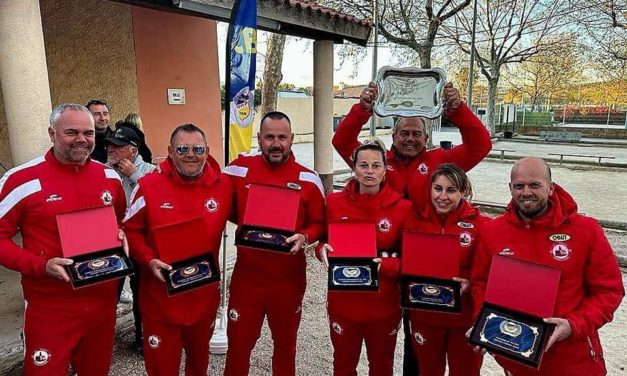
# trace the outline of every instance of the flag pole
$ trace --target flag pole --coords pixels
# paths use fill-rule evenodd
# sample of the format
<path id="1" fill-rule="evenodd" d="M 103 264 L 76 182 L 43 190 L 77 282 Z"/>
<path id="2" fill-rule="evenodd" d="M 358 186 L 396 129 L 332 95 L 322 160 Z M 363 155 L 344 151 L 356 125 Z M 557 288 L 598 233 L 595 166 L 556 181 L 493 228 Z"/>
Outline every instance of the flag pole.
<path id="1" fill-rule="evenodd" d="M 225 354 L 228 349 L 227 324 L 227 304 L 226 300 L 227 272 L 227 233 L 226 228 L 223 232 L 222 251 L 221 263 L 222 267 L 221 287 L 220 291 L 221 295 L 221 302 L 217 312 L 213 335 L 210 341 L 210 352 L 213 354 Z M 230 150 L 229 146 L 230 132 L 230 114 L 231 110 L 230 103 L 231 73 L 231 52 L 235 18 L 241 2 L 241 0 L 235 0 L 231 14 L 225 46 L 226 51 L 225 56 L 225 68 L 224 105 L 224 166 L 228 165 L 230 161 Z"/>

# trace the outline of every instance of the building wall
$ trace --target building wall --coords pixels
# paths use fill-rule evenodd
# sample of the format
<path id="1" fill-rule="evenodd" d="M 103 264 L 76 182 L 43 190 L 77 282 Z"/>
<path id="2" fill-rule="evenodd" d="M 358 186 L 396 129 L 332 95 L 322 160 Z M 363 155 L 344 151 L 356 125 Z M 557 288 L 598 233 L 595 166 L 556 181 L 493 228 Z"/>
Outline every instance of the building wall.
<path id="1" fill-rule="evenodd" d="M 223 161 L 222 123 L 221 118 L 216 23 L 205 19 L 167 13 L 133 6 L 133 21 L 139 95 L 139 108 L 146 131 L 148 142 L 155 157 L 166 156 L 170 133 L 176 126 L 187 123 L 193 123 L 201 127 L 206 133 L 207 139 L 212 155 L 219 161 Z M 186 105 L 169 105 L 167 101 L 167 88 L 185 88 Z"/>
<path id="2" fill-rule="evenodd" d="M 40 2 L 49 76 L 52 106 L 67 102 L 85 104 L 91 98 L 103 98 L 109 102 L 113 123 L 138 108 L 138 103 L 131 6 L 108 1 L 96 0 L 41 0 Z"/>

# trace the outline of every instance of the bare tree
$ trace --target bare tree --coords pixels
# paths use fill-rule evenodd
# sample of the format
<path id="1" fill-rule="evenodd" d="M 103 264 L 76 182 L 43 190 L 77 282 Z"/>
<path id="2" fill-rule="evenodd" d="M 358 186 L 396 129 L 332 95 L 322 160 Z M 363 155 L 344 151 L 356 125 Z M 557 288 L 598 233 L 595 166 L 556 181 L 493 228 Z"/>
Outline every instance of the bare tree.
<path id="1" fill-rule="evenodd" d="M 513 89 L 517 92 L 526 94 L 530 99 L 531 111 L 535 110 L 536 106 L 545 101 L 550 104 L 556 97 L 565 96 L 566 92 L 571 91 L 580 79 L 582 73 L 581 54 L 581 47 L 577 41 L 577 36 L 573 34 L 564 34 L 548 38 L 546 43 L 552 47 L 543 50 L 518 66 L 516 70 L 518 74 L 510 77 L 510 83 Z"/>
<path id="2" fill-rule="evenodd" d="M 502 68 L 508 64 L 523 62 L 542 51 L 554 47 L 554 42 L 546 37 L 557 32 L 563 27 L 562 17 L 571 11 L 569 3 L 562 0 L 479 0 L 477 10 L 477 22 L 475 52 L 475 56 L 478 67 L 487 80 L 489 89 L 487 111 L 488 125 L 493 132 L 496 125 L 495 105 Z M 470 39 L 472 27 L 472 12 L 461 12 L 456 15 L 454 25 L 445 27 L 443 31 L 465 52 L 470 54 Z"/>
<path id="3" fill-rule="evenodd" d="M 277 94 L 280 83 L 283 77 L 281 70 L 286 37 L 284 34 L 280 34 L 268 33 L 267 45 L 263 76 L 261 113 L 264 114 L 268 112 L 276 110 L 277 100 Z"/>
<path id="4" fill-rule="evenodd" d="M 419 60 L 421 68 L 430 68 L 435 39 L 442 24 L 469 5 L 471 0 L 356 0 L 323 0 L 322 3 L 337 10 L 351 14 L 363 19 L 374 19 L 373 5 L 375 1 L 379 1 L 379 31 L 382 37 L 388 42 L 408 48 L 419 56 Z M 349 53 L 354 56 L 355 51 Z"/>

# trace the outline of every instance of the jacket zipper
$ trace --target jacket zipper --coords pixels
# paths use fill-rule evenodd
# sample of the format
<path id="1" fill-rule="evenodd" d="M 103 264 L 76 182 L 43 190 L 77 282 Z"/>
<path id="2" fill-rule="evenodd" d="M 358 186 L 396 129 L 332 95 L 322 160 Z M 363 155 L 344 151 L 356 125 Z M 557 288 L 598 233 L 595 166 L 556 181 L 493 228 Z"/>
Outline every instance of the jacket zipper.
<path id="1" fill-rule="evenodd" d="M 587 337 L 587 341 L 590 349 L 590 354 L 592 358 L 592 359 L 596 361 L 596 351 L 595 353 L 594 348 L 590 337 Z"/>

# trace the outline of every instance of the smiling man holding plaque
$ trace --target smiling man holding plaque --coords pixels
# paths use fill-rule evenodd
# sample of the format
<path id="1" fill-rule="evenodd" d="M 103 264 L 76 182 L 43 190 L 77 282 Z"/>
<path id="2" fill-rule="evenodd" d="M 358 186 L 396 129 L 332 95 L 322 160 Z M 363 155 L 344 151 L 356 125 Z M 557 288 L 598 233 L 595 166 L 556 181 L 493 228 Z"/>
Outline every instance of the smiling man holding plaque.
<path id="1" fill-rule="evenodd" d="M 143 320 L 145 366 L 148 375 L 178 375 L 181 359 L 181 350 L 185 350 L 186 375 L 206 375 L 209 362 L 209 343 L 220 298 L 218 279 L 218 254 L 223 231 L 232 206 L 232 186 L 228 178 L 222 174 L 216 160 L 210 156 L 204 132 L 192 123 L 176 127 L 171 136 L 167 159 L 160 164 L 160 173 L 149 174 L 142 178 L 134 192 L 125 220 L 132 254 L 142 269 L 140 276 L 140 307 Z"/>
<path id="2" fill-rule="evenodd" d="M 264 231 L 256 235 L 250 234 L 251 240 L 264 240 L 290 244 L 288 251 L 278 249 L 270 250 L 264 245 L 237 245 L 237 259 L 230 284 L 228 338 L 229 346 L 226 363 L 225 376 L 248 376 L 251 353 L 259 337 L 264 318 L 267 317 L 274 344 L 272 366 L 274 375 L 295 375 L 296 340 L 301 317 L 301 305 L 306 286 L 305 259 L 304 251 L 308 243 L 317 241 L 324 232 L 324 197 L 322 184 L 316 173 L 297 163 L 291 149 L 293 135 L 289 118 L 281 112 L 269 112 L 261 119 L 259 132 L 257 136 L 261 154 L 255 155 L 242 154 L 223 170 L 231 177 L 235 190 L 237 211 L 235 220 L 238 225 L 238 237 L 246 223 L 260 225 L 258 213 L 262 212 L 267 230 L 281 228 L 294 230 L 287 238 L 283 238 L 284 233 L 273 231 Z M 273 194 L 256 200 L 259 186 L 272 188 Z"/>
<path id="3" fill-rule="evenodd" d="M 495 263 L 495 255 L 528 261 L 555 269 L 560 272 L 559 284 L 552 282 L 551 285 L 557 286 L 553 317 L 544 317 L 544 322 L 555 328 L 547 341 L 546 348 L 532 349 L 532 351 L 546 351 L 537 370 L 514 361 L 496 355 L 497 361 L 514 376 L 539 375 L 600 376 L 606 372 L 598 329 L 611 320 L 624 295 L 621 273 L 611 247 L 602 229 L 594 219 L 578 214 L 576 202 L 563 188 L 552 182 L 550 166 L 543 160 L 536 157 L 526 157 L 516 162 L 511 171 L 510 190 L 512 199 L 505 214 L 482 228 L 474 258 L 471 276 L 473 298 L 477 315 L 484 300 L 496 301 L 495 294 L 485 290 L 491 265 Z M 549 311 L 537 309 L 548 304 L 543 294 L 525 298 L 512 290 L 508 305 L 519 307 L 518 311 L 534 312 Z M 516 317 L 503 319 L 498 318 L 503 324 L 500 329 L 503 333 L 493 333 L 486 338 L 514 338 L 517 334 L 524 335 L 529 326 L 515 326 Z M 523 277 L 532 280 L 542 278 L 543 268 L 535 272 L 526 272 Z M 511 273 L 502 273 L 501 281 L 506 280 L 515 285 L 516 277 Z M 505 286 L 501 282 L 497 297 L 503 306 Z M 523 345 L 525 352 L 518 355 L 525 357 L 532 356 Z M 548 291 L 550 287 L 547 283 L 540 287 Z"/>
<path id="4" fill-rule="evenodd" d="M 79 104 L 61 104 L 52 111 L 48 133 L 54 146 L 43 156 L 9 170 L 0 181 L 0 265 L 21 273 L 25 301 L 24 324 L 24 371 L 26 375 L 66 376 L 70 364 L 78 374 L 101 376 L 108 375 L 113 347 L 118 281 L 112 280 L 73 289 L 67 269 L 78 265 L 64 256 L 61 241 L 68 238 L 60 234 L 58 222 L 60 216 L 69 213 L 79 218 L 85 213 L 94 214 L 94 210 L 103 209 L 104 215 L 91 216 L 107 223 L 109 227 L 103 229 L 100 238 L 82 239 L 85 234 L 79 231 L 72 233 L 71 239 L 77 243 L 94 243 L 102 240 L 105 233 L 112 235 L 104 240 L 113 246 L 120 246 L 116 218 L 121 219 L 127 206 L 120 180 L 116 172 L 88 158 L 94 147 L 94 120 L 89 110 Z M 107 268 L 121 259 L 112 256 L 91 260 L 77 269 L 80 277 L 106 279 L 105 271 L 119 272 L 119 267 Z M 24 244 L 18 245 L 12 240 L 19 229 Z M 78 247 L 75 253 L 82 253 L 85 249 Z"/>

